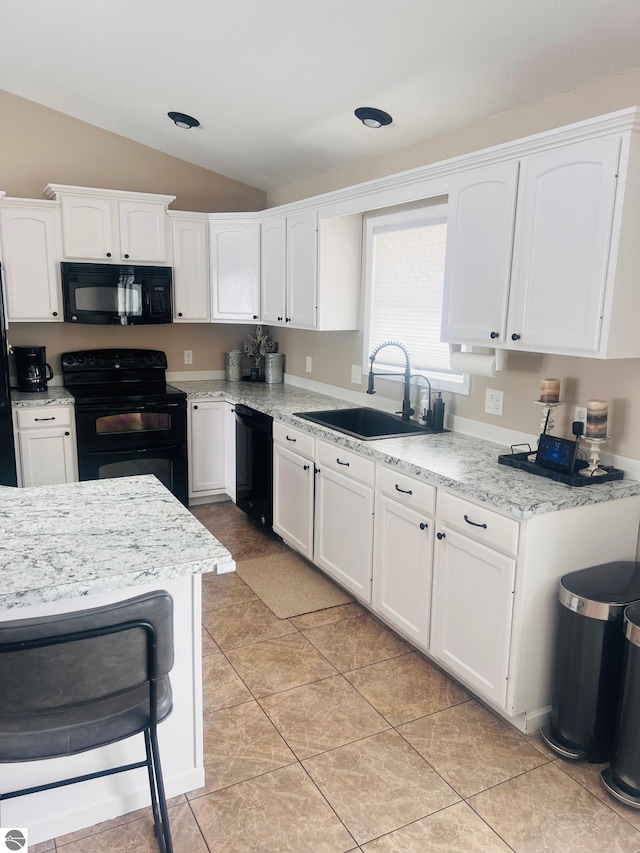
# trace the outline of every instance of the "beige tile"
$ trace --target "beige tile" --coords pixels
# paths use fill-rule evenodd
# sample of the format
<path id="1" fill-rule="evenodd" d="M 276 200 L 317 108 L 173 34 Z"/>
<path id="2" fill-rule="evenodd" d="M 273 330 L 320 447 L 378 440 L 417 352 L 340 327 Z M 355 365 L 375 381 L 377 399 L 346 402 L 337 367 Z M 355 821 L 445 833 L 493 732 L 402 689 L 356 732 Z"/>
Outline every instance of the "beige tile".
<path id="1" fill-rule="evenodd" d="M 250 526 L 233 524 L 224 526 L 215 534 L 218 539 L 231 553 L 234 559 L 238 562 L 285 553 L 291 553 L 287 546 L 274 536 L 269 536 L 262 530 Z"/>
<path id="2" fill-rule="evenodd" d="M 415 652 L 370 665 L 344 675 L 390 723 L 395 726 L 469 700 L 469 694 L 436 668 Z"/>
<path id="3" fill-rule="evenodd" d="M 460 802 L 364 845 L 361 849 L 367 853 L 511 853 L 511 849 L 480 819 L 466 803 Z"/>
<path id="4" fill-rule="evenodd" d="M 221 653 L 219 648 L 206 629 L 203 626 L 202 631 L 202 654 L 203 658 L 212 655 Z"/>
<path id="5" fill-rule="evenodd" d="M 459 797 L 417 753 L 392 729 L 306 760 L 302 764 L 360 845 L 366 842 L 459 801 Z"/>
<path id="6" fill-rule="evenodd" d="M 300 766 L 296 765 L 267 774 L 193 801 L 192 806 L 211 853 L 257 853 L 345 853 L 356 848 L 354 841 Z"/>
<path id="7" fill-rule="evenodd" d="M 557 758 L 554 763 L 559 768 L 589 791 L 605 804 L 635 827 L 640 831 L 640 811 L 628 806 L 614 798 L 604 787 L 600 779 L 600 772 L 607 767 L 609 763 L 591 764 L 585 761 L 573 761 Z"/>
<path id="8" fill-rule="evenodd" d="M 207 714 L 204 720 L 204 754 L 205 786 L 187 794 L 190 800 L 203 794 L 223 788 L 295 762 L 295 757 L 264 712 L 254 700 L 245 704 Z"/>
<path id="9" fill-rule="evenodd" d="M 69 853 L 134 853 L 157 853 L 159 847 L 154 835 L 152 816 L 144 817 L 100 832 L 62 846 L 59 840 L 56 840 L 57 849 Z M 207 853 L 207 847 L 188 804 L 182 804 L 169 809 L 169 824 L 175 853 L 185 852 L 194 853 Z"/>
<path id="10" fill-rule="evenodd" d="M 523 735 L 528 743 L 539 751 L 549 760 L 555 760 L 559 755 L 549 747 L 544 741 L 539 731 L 534 732 L 526 735 Z"/>
<path id="11" fill-rule="evenodd" d="M 228 661 L 222 654 L 219 654 L 203 658 L 202 666 L 203 672 L 203 709 L 205 714 L 221 709 L 244 703 L 252 699 L 251 693 Z"/>
<path id="12" fill-rule="evenodd" d="M 396 635 L 371 616 L 365 615 L 361 617 L 340 621 L 303 631 L 304 634 L 313 644 L 339 671 L 344 672 L 397 656 L 409 651 L 407 644 Z"/>
<path id="13" fill-rule="evenodd" d="M 211 573 L 203 575 L 202 590 L 202 608 L 203 612 L 249 601 L 256 600 L 257 596 L 234 571 L 218 575 Z"/>
<path id="14" fill-rule="evenodd" d="M 517 731 L 473 700 L 400 726 L 398 730 L 456 791 L 465 798 L 536 767 L 546 762 L 545 757 L 525 741 Z"/>
<path id="15" fill-rule="evenodd" d="M 336 674 L 335 668 L 301 635 L 297 633 L 274 639 L 227 651 L 228 658 L 255 696 L 261 697 L 319 680 Z"/>
<path id="16" fill-rule="evenodd" d="M 290 617 L 290 621 L 300 630 L 303 630 L 317 627 L 346 619 L 365 615 L 365 612 L 361 606 L 355 603 L 350 603 L 320 610 L 298 616 Z"/>
<path id="17" fill-rule="evenodd" d="M 299 758 L 307 757 L 389 728 L 388 723 L 340 675 L 260 699 L 261 704 L 287 743 Z"/>
<path id="18" fill-rule="evenodd" d="M 573 850 L 582 853 L 634 853 L 640 850 L 640 833 L 552 763 L 547 764 L 472 797 L 468 804 L 518 853 L 566 853 Z"/>
<path id="19" fill-rule="evenodd" d="M 246 520 L 246 515 L 231 501 L 221 501 L 193 507 L 191 509 L 192 514 L 206 527 L 211 530 L 229 523 L 240 523 Z"/>
<path id="20" fill-rule="evenodd" d="M 57 848 L 96 834 L 119 827 L 127 823 L 143 819 L 152 820 L 152 814 L 150 806 L 149 806 L 120 816 L 76 831 L 56 838 L 55 843 Z M 187 802 L 184 793 L 167 801 L 168 808 Z"/>
<path id="21" fill-rule="evenodd" d="M 242 604 L 233 605 L 203 613 L 203 623 L 219 647 L 224 651 L 257 642 L 297 632 L 296 628 L 286 619 L 278 619 L 260 600 L 256 599 Z"/>

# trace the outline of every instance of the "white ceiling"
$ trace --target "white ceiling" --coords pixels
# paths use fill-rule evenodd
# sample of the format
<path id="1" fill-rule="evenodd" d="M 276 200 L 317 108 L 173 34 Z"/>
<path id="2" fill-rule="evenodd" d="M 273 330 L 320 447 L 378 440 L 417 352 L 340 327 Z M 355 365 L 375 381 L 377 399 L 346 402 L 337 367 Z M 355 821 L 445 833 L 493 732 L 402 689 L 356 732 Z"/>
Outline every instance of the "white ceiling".
<path id="1" fill-rule="evenodd" d="M 0 88 L 256 187 L 271 189 L 342 165 L 360 157 L 382 153 L 487 117 L 640 66 L 640 0 L 280 0 L 0 0 Z M 352 116 L 357 106 L 375 106 L 392 114 L 394 124 L 376 131 L 366 128 Z M 199 129 L 178 130 L 165 115 L 170 110 L 185 112 L 201 120 Z"/>

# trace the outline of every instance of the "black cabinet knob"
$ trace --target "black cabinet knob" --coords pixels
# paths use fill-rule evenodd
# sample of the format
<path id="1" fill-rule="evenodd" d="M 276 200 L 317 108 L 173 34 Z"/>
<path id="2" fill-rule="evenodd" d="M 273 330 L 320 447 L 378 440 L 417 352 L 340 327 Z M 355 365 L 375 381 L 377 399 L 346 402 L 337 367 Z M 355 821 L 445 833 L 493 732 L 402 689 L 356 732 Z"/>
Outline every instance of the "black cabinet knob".
<path id="1" fill-rule="evenodd" d="M 58 312 L 54 311 L 53 314 L 54 317 L 57 317 L 58 316 Z"/>
<path id="2" fill-rule="evenodd" d="M 490 334 L 490 338 L 493 340 L 497 339 L 499 337 L 499 333 L 494 331 L 493 330 Z"/>
<path id="3" fill-rule="evenodd" d="M 516 341 L 520 339 L 520 334 L 514 333 L 511 336 L 512 341 Z"/>
<path id="4" fill-rule="evenodd" d="M 289 317 L 285 318 L 285 322 L 289 323 L 290 321 L 291 323 L 291 318 L 287 318 Z"/>
<path id="5" fill-rule="evenodd" d="M 193 404 L 193 409 L 198 409 L 198 405 L 196 403 L 194 406 Z"/>
<path id="6" fill-rule="evenodd" d="M 70 434 L 70 432 L 69 431 L 65 431 L 65 436 L 69 436 Z"/>
<path id="7" fill-rule="evenodd" d="M 124 254 L 124 258 L 127 259 L 130 257 L 129 254 Z"/>
<path id="8" fill-rule="evenodd" d="M 112 257 L 112 253 L 111 252 L 107 252 L 106 255 L 106 257 Z"/>
<path id="9" fill-rule="evenodd" d="M 428 529 L 428 525 L 426 523 L 422 522 L 419 524 L 421 530 L 425 530 Z"/>
<path id="10" fill-rule="evenodd" d="M 445 538 L 445 534 L 441 532 L 438 532 L 436 535 L 439 540 L 443 540 Z"/>
<path id="11" fill-rule="evenodd" d="M 310 466 L 307 464 L 306 463 L 303 467 L 305 471 L 308 470 L 309 470 Z"/>
<path id="12" fill-rule="evenodd" d="M 278 321 L 282 321 L 283 317 L 282 319 L 282 316 L 278 316 L 277 319 Z"/>
<path id="13" fill-rule="evenodd" d="M 181 317 L 183 316 L 183 313 L 182 312 L 178 312 L 178 315 L 176 316 Z"/>

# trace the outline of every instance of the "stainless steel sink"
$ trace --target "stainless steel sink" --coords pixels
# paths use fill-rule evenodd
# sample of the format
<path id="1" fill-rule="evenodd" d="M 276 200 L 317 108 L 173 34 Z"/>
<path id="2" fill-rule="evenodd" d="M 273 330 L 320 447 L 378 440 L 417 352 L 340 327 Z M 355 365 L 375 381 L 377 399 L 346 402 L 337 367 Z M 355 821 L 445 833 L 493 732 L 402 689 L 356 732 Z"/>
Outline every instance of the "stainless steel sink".
<path id="1" fill-rule="evenodd" d="M 365 407 L 330 410 L 311 412 L 300 412 L 295 415 L 304 419 L 363 440 L 369 440 L 417 435 L 435 434 L 434 430 L 427 427 L 423 427 L 413 422 L 404 422 L 398 416 Z"/>

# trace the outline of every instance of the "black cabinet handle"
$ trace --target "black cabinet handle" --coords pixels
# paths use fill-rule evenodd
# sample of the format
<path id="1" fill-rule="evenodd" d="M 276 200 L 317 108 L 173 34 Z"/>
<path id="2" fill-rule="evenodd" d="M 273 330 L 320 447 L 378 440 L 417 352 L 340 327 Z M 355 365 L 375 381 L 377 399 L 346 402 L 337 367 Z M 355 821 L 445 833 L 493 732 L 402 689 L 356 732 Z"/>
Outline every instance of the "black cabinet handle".
<path id="1" fill-rule="evenodd" d="M 286 319 L 285 317 L 285 322 L 289 323 L 290 321 L 291 323 L 291 318 L 287 317 Z"/>
<path id="2" fill-rule="evenodd" d="M 194 404 L 193 407 L 194 411 L 196 409 L 198 409 L 198 405 L 196 404 Z"/>
<path id="3" fill-rule="evenodd" d="M 107 252 L 106 255 L 106 257 L 112 257 L 112 253 L 111 252 Z"/>
<path id="4" fill-rule="evenodd" d="M 336 460 L 337 464 L 348 467 L 350 466 L 350 463 L 348 462 L 343 462 L 338 458 L 336 458 Z"/>
<path id="5" fill-rule="evenodd" d="M 291 442 L 296 443 L 297 441 L 297 439 L 289 437 L 290 436 L 286 435 L 286 440 Z"/>
<path id="6" fill-rule="evenodd" d="M 511 336 L 512 341 L 516 341 L 520 339 L 520 334 L 514 333 Z"/>
<path id="7" fill-rule="evenodd" d="M 445 534 L 441 532 L 438 532 L 436 535 L 438 540 L 442 540 L 445 538 Z"/>
<path id="8" fill-rule="evenodd" d="M 304 471 L 309 470 L 310 466 L 307 464 L 306 463 L 303 467 Z"/>
<path id="9" fill-rule="evenodd" d="M 493 330 L 490 334 L 490 338 L 493 340 L 497 339 L 499 337 L 499 333 L 494 331 Z"/>
<path id="10" fill-rule="evenodd" d="M 125 253 L 124 256 L 125 259 L 129 259 L 130 256 L 128 256 L 130 255 Z"/>
<path id="11" fill-rule="evenodd" d="M 428 525 L 426 523 L 422 522 L 419 524 L 421 530 L 426 530 L 428 529 Z"/>
<path id="12" fill-rule="evenodd" d="M 401 489 L 396 483 L 395 485 L 395 489 L 399 492 L 403 493 L 404 494 L 412 495 L 413 494 L 412 490 L 407 490 Z"/>
<path id="13" fill-rule="evenodd" d="M 53 421 L 55 420 L 55 416 L 51 416 L 53 417 L 43 418 L 39 418 L 37 417 L 34 419 L 36 422 Z"/>
<path id="14" fill-rule="evenodd" d="M 485 523 L 478 523 L 474 522 L 467 517 L 466 513 L 463 517 L 465 521 L 469 524 L 480 528 L 487 529 L 487 524 Z"/>
<path id="15" fill-rule="evenodd" d="M 69 431 L 65 431 L 65 436 L 69 436 L 70 434 L 70 432 Z"/>
<path id="16" fill-rule="evenodd" d="M 282 321 L 283 319 L 283 317 L 282 316 L 278 316 L 277 319 L 278 321 Z"/>
<path id="17" fill-rule="evenodd" d="M 53 314 L 54 317 L 57 317 L 58 316 L 58 312 L 56 311 L 54 311 Z"/>
<path id="18" fill-rule="evenodd" d="M 178 312 L 178 315 L 176 316 L 181 317 L 183 316 L 182 312 Z"/>
<path id="19" fill-rule="evenodd" d="M 258 315 L 252 315 L 254 320 L 258 319 Z"/>

